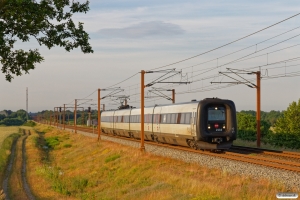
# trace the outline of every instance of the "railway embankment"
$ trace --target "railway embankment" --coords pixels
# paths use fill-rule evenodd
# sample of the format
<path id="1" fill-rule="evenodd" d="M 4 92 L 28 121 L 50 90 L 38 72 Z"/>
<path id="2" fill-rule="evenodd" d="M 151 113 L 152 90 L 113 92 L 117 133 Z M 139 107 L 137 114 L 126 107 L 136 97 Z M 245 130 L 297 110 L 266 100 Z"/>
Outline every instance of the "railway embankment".
<path id="1" fill-rule="evenodd" d="M 208 156 L 193 155 L 182 151 L 176 151 L 163 147 L 152 146 L 147 144 L 145 153 L 140 152 L 137 148 L 140 143 L 131 141 L 125 141 L 121 139 L 102 136 L 99 143 L 95 134 L 77 134 L 42 125 L 38 125 L 37 129 L 38 133 L 28 138 L 27 146 L 29 175 L 28 181 L 34 194 L 39 198 L 57 199 L 61 198 L 74 199 L 274 199 L 277 192 L 286 191 L 296 192 L 297 188 L 283 183 L 277 180 L 273 180 L 260 175 L 266 173 L 273 173 L 273 171 L 262 171 L 270 169 L 257 168 L 260 171 L 256 177 L 250 176 L 246 168 L 256 168 L 257 166 L 246 165 L 242 169 L 239 162 L 232 162 Z M 257 173 L 256 170 L 250 173 Z"/>

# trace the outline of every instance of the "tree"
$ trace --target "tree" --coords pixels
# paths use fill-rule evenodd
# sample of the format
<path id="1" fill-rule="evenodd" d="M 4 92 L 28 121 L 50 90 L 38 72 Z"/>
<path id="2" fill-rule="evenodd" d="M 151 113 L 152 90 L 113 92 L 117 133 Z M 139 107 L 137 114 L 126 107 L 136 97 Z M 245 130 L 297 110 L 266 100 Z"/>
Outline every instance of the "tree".
<path id="1" fill-rule="evenodd" d="M 253 116 L 253 112 L 242 112 L 244 111 L 237 113 L 237 117 L 238 135 L 239 138 L 245 140 L 252 140 L 252 141 L 256 140 L 257 129 L 256 127 L 257 125 L 256 118 L 257 117 Z M 270 125 L 267 121 L 261 120 L 261 124 L 260 128 L 262 136 L 263 137 L 267 135 L 269 131 L 270 127 Z"/>
<path id="2" fill-rule="evenodd" d="M 94 53 L 88 41 L 89 37 L 83 28 L 83 23 L 79 22 L 77 27 L 72 19 L 73 13 L 86 13 L 89 9 L 89 1 L 82 3 L 73 1 L 72 3 L 68 0 L 0 0 L 0 61 L 2 65 L 2 71 L 5 75 L 6 80 L 10 82 L 13 78 L 13 75 L 20 76 L 24 73 L 29 73 L 29 70 L 35 69 L 35 64 L 43 61 L 44 59 L 37 49 L 25 51 L 21 49 L 15 50 L 13 45 L 18 41 L 27 42 L 34 38 L 40 45 L 44 45 L 50 49 L 55 46 L 64 47 L 66 51 L 69 51 L 79 47 L 83 53 Z"/>
<path id="3" fill-rule="evenodd" d="M 283 116 L 279 118 L 275 124 L 275 132 L 278 133 L 283 133 L 300 134 L 300 100 L 299 98 L 298 102 L 292 102 L 287 109 L 287 110 L 283 112 Z"/>

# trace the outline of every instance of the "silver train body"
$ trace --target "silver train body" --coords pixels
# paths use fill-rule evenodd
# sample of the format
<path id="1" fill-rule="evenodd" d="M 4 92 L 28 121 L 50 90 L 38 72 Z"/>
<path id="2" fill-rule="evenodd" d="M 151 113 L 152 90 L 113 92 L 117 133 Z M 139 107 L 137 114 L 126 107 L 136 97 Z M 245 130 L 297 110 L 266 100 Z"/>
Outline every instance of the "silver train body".
<path id="1" fill-rule="evenodd" d="M 196 149 L 224 150 L 230 148 L 233 142 L 236 138 L 237 132 L 236 112 L 235 105 L 232 100 L 226 100 L 215 98 L 208 98 L 203 100 L 184 103 L 165 105 L 157 105 L 144 108 L 144 126 L 145 140 L 157 141 L 158 142 L 190 147 Z M 105 111 L 101 113 L 101 128 L 104 133 L 140 139 L 141 135 L 141 131 L 140 116 L 141 112 L 140 108 L 131 108 L 112 111 Z"/>

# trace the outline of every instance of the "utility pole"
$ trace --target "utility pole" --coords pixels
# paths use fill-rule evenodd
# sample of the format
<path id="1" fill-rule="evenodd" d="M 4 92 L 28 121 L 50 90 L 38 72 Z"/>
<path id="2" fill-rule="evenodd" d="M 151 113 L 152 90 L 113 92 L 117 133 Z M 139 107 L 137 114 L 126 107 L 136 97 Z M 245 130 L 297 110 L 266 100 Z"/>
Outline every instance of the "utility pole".
<path id="1" fill-rule="evenodd" d="M 65 103 L 64 105 L 63 118 L 63 125 L 65 131 Z"/>
<path id="2" fill-rule="evenodd" d="M 168 100 L 171 100 L 174 105 L 175 103 L 175 89 L 166 89 L 156 88 L 151 89 L 153 90 L 148 90 L 148 91 L 157 95 L 159 96 L 151 96 L 146 98 L 161 97 L 162 97 Z M 169 97 L 161 92 L 162 91 L 172 91 L 172 98 Z M 161 94 L 154 93 L 157 92 Z"/>
<path id="3" fill-rule="evenodd" d="M 100 116 L 101 118 L 100 111 L 100 93 L 101 89 L 99 87 L 98 92 L 98 141 L 101 140 L 101 135 L 100 137 L 101 131 L 101 121 Z"/>
<path id="4" fill-rule="evenodd" d="M 74 117 L 74 132 L 77 133 L 77 129 L 76 124 L 77 118 L 76 114 L 77 116 L 77 99 L 75 99 L 75 104 Z"/>
<path id="5" fill-rule="evenodd" d="M 175 89 L 172 89 L 172 103 L 175 104 Z"/>
<path id="6" fill-rule="evenodd" d="M 143 70 L 141 70 L 141 144 L 140 149 L 143 153 L 145 151 L 144 140 L 144 91 L 145 87 L 144 80 L 145 71 Z"/>
<path id="7" fill-rule="evenodd" d="M 260 128 L 261 120 L 261 72 L 259 71 L 256 72 L 257 80 L 256 88 L 257 90 L 257 111 L 256 115 L 257 125 L 257 147 L 260 147 L 261 143 L 261 132 Z"/>
<path id="8" fill-rule="evenodd" d="M 261 120 L 261 72 L 259 71 L 254 72 L 252 71 L 240 70 L 236 69 L 232 69 L 226 68 L 231 72 L 218 72 L 238 82 L 210 82 L 213 83 L 225 83 L 240 84 L 244 84 L 251 88 L 256 88 L 257 92 L 256 93 L 256 117 L 257 127 L 256 125 L 257 131 L 257 147 L 260 147 L 261 143 L 261 132 L 260 128 Z M 238 74 L 247 74 L 249 75 L 256 74 L 256 85 L 247 80 Z M 244 80 L 245 81 L 241 81 L 226 74 L 227 73 L 233 73 Z"/>
<path id="9" fill-rule="evenodd" d="M 141 145 L 140 149 L 143 153 L 145 151 L 144 140 L 144 99 L 145 99 L 144 95 L 144 91 L 146 87 L 149 87 L 157 83 L 170 83 L 187 84 L 191 82 L 164 82 L 162 81 L 167 79 L 174 76 L 174 75 L 179 74 L 182 72 L 180 71 L 175 71 L 175 69 L 173 69 L 171 70 L 152 71 L 147 71 L 141 70 Z M 144 77 L 146 73 L 156 73 L 156 72 L 160 73 L 163 72 L 167 73 L 154 81 L 146 85 L 145 85 L 144 81 Z M 162 79 L 162 80 L 158 80 L 170 73 L 175 73 L 175 74 L 168 77 Z M 172 101 L 175 102 L 175 90 L 171 90 L 174 92 L 172 94 L 174 95 Z"/>
<path id="10" fill-rule="evenodd" d="M 27 121 L 29 119 L 28 116 L 28 87 L 26 87 L 26 115 Z"/>

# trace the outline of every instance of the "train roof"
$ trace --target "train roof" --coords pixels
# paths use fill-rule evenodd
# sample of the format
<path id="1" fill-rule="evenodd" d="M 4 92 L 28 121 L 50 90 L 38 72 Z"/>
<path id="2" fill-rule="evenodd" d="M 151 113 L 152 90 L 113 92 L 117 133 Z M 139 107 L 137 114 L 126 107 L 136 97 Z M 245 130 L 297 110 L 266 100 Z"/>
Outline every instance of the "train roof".
<path id="1" fill-rule="evenodd" d="M 198 103 L 197 104 L 201 101 L 203 100 L 196 101 L 198 100 L 192 100 L 188 102 L 184 102 L 172 104 L 156 104 L 152 106 L 145 106 L 145 108 L 150 108 L 156 106 L 154 107 L 169 106 L 181 105 L 186 104 L 194 104 Z M 136 108 L 137 107 L 132 107 L 130 108 L 123 109 L 107 110 L 108 111 L 116 111 L 125 110 L 136 109 L 140 109 L 140 107 Z M 218 98 L 206 98 L 202 100 L 213 99 L 220 99 Z"/>

